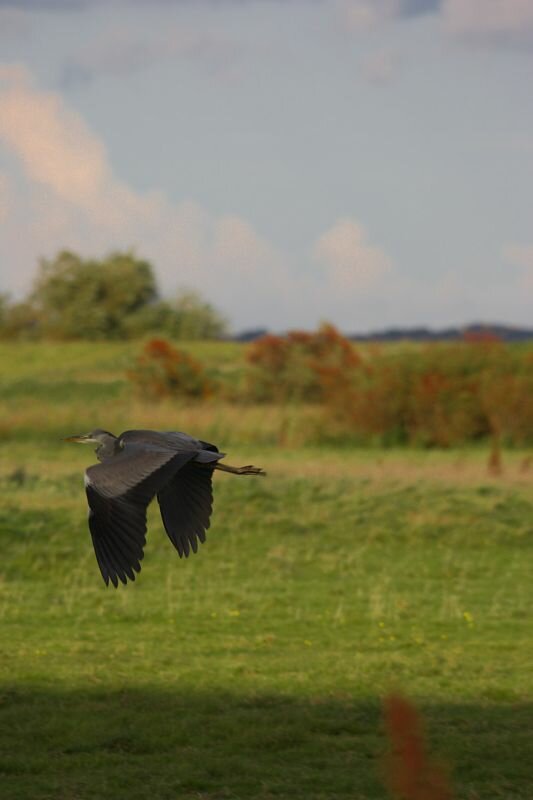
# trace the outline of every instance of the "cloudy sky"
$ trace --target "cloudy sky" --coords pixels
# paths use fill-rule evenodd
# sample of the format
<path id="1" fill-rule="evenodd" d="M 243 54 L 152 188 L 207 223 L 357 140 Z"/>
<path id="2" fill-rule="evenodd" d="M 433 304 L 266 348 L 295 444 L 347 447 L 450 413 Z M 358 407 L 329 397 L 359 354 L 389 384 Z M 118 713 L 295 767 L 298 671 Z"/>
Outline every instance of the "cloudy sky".
<path id="1" fill-rule="evenodd" d="M 39 258 L 65 247 L 97 257 L 112 249 L 131 248 L 154 263 L 162 291 L 170 296 L 181 287 L 196 287 L 230 317 L 234 328 L 311 326 L 325 318 L 352 332 L 392 325 L 447 325 L 483 320 L 532 325 L 533 321 L 533 0 L 9 0 L 0 0 L 0 291 L 19 297 L 29 288 Z"/>

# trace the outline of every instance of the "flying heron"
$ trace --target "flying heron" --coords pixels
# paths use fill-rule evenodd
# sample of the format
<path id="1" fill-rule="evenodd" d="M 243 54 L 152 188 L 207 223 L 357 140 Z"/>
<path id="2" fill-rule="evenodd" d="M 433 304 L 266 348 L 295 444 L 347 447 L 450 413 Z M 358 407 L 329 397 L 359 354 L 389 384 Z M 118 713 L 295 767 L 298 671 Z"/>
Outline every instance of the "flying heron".
<path id="1" fill-rule="evenodd" d="M 167 535 L 182 558 L 198 550 L 198 541 L 204 542 L 212 510 L 212 476 L 215 469 L 241 475 L 265 475 L 262 469 L 253 466 L 233 467 L 219 462 L 225 456 L 216 446 L 180 432 L 159 432 L 147 430 L 129 430 L 117 437 L 108 431 L 96 429 L 89 433 L 67 437 L 65 441 L 93 444 L 99 464 L 92 465 L 85 471 L 85 485 L 89 508 L 89 527 L 98 564 L 106 585 L 135 580 L 135 572 L 140 572 L 147 527 L 146 514 L 148 504 L 156 495 Z"/>

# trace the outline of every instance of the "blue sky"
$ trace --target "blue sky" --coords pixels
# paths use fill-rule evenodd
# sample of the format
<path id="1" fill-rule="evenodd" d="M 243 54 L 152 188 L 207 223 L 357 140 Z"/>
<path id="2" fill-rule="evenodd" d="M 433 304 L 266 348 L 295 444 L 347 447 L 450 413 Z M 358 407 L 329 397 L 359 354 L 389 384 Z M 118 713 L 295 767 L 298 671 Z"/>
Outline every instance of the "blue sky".
<path id="1" fill-rule="evenodd" d="M 181 287 L 197 288 L 229 317 L 235 328 L 311 326 L 326 318 L 350 332 L 393 325 L 448 325 L 482 320 L 531 325 L 533 316 L 533 4 L 530 0 L 145 0 L 0 1 L 0 289 L 18 297 L 30 287 L 38 259 L 66 246 L 96 257 L 114 248 L 131 248 L 153 262 L 163 292 L 170 297 Z"/>

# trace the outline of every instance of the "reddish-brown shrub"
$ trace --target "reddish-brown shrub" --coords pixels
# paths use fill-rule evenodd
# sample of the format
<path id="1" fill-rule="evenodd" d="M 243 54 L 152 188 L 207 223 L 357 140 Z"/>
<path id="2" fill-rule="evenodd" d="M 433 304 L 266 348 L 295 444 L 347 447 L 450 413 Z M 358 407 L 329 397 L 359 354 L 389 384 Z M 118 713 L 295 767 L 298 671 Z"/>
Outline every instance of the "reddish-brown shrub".
<path id="1" fill-rule="evenodd" d="M 533 440 L 533 354 L 523 349 L 506 346 L 483 332 L 470 336 L 468 340 L 446 344 L 431 344 L 421 348 L 389 347 L 358 350 L 332 326 L 324 325 L 315 333 L 294 331 L 284 336 L 265 336 L 250 346 L 247 355 L 247 396 L 260 401 L 322 403 L 326 409 L 326 421 L 321 435 L 337 439 L 341 436 L 362 442 L 374 441 L 387 444 L 409 443 L 443 447 L 499 436 L 502 443 L 525 444 Z"/>
<path id="2" fill-rule="evenodd" d="M 480 403 L 489 422 L 491 433 L 502 437 L 513 444 L 522 444 L 532 440 L 533 428 L 533 354 L 529 353 L 520 360 L 510 358 L 508 352 L 504 352 L 498 361 L 494 361 L 491 367 L 484 372 L 480 385 Z"/>
<path id="3" fill-rule="evenodd" d="M 448 374 L 437 366 L 428 372 L 424 372 L 415 379 L 411 388 L 408 424 L 408 435 L 410 440 L 420 443 L 447 447 L 452 444 L 475 439 L 487 434 L 489 430 L 488 423 L 479 402 L 479 384 L 480 376 L 468 376 L 454 374 L 452 369 Z"/>
<path id="4" fill-rule="evenodd" d="M 338 392 L 339 386 L 360 363 L 360 359 L 351 343 L 329 324 L 324 324 L 315 332 L 291 331 L 285 337 L 269 335 L 260 338 L 249 347 L 247 354 L 247 393 L 254 399 L 261 401 L 286 402 L 290 401 L 309 402 L 323 402 L 330 392 Z"/>
<path id="5" fill-rule="evenodd" d="M 473 344 L 480 344 L 491 345 L 499 343 L 502 341 L 499 336 L 492 331 L 487 329 L 475 330 L 465 331 L 462 336 L 463 341 Z"/>
<path id="6" fill-rule="evenodd" d="M 421 350 L 398 351 L 385 349 L 376 352 L 364 363 L 364 367 L 344 376 L 339 386 L 341 391 L 327 393 L 328 414 L 359 440 L 377 439 L 387 443 L 410 443 L 445 447 L 500 435 L 502 440 L 514 444 L 526 444 L 533 437 L 533 359 L 522 351 L 491 342 L 482 341 L 478 343 L 462 342 L 444 345 L 431 345 Z"/>
<path id="7" fill-rule="evenodd" d="M 187 353 L 174 347 L 171 343 L 163 339 L 156 338 L 148 341 L 145 345 L 142 352 L 137 358 L 134 367 L 127 372 L 128 378 L 142 394 L 152 397 L 161 398 L 167 396 L 174 396 L 188 398 L 206 398 L 212 394 L 214 387 L 212 382 L 206 375 L 202 365 Z"/>

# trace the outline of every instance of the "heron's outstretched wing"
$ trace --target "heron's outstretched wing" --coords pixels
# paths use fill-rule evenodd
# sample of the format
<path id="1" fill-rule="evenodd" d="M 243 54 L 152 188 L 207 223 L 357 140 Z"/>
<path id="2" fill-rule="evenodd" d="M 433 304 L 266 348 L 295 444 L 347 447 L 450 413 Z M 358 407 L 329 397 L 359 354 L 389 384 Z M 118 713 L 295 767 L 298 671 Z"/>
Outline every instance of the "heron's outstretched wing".
<path id="1" fill-rule="evenodd" d="M 210 463 L 224 457 L 225 453 L 220 453 L 215 445 L 196 439 L 185 433 L 173 431 L 132 430 L 123 432 L 119 437 L 120 441 L 127 446 L 135 444 L 158 448 L 174 452 L 185 453 L 193 452 L 198 463 Z"/>
<path id="2" fill-rule="evenodd" d="M 104 498 L 90 486 L 86 486 L 86 492 L 90 508 L 89 515 L 89 525 L 96 557 L 104 582 L 108 585 L 110 580 L 116 588 L 119 579 L 125 584 L 128 578 L 135 580 L 135 573 L 140 571 L 140 562 L 143 557 L 146 532 L 146 508 L 117 499 Z"/>
<path id="3" fill-rule="evenodd" d="M 163 489 L 159 491 L 157 496 L 164 526 L 169 538 L 181 557 L 188 557 L 191 550 L 197 553 L 198 541 L 205 542 L 205 531 L 209 528 L 213 502 L 212 489 L 212 479 L 213 469 L 206 465 L 201 466 L 192 462 L 181 469 Z"/>
<path id="4" fill-rule="evenodd" d="M 86 492 L 89 505 L 89 526 L 98 563 L 106 585 L 111 581 L 116 588 L 119 579 L 124 583 L 135 578 L 134 570 L 139 572 L 146 535 L 146 508 L 150 501 L 173 477 L 183 467 L 195 456 L 194 450 L 184 453 L 127 443 L 120 454 L 105 462 L 89 467 L 86 472 Z"/>

